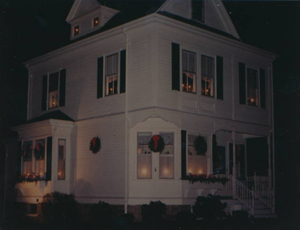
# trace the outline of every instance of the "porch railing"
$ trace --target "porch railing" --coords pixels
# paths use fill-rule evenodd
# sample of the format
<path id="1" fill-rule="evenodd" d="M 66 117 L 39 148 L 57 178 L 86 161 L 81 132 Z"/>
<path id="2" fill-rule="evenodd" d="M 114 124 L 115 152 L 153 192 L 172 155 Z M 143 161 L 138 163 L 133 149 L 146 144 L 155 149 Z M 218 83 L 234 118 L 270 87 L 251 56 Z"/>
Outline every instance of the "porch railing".
<path id="1" fill-rule="evenodd" d="M 239 200 L 246 206 L 250 209 L 252 216 L 254 213 L 254 191 L 253 189 L 251 190 L 243 184 L 243 183 L 236 179 L 234 179 L 235 187 L 235 195 L 238 200 Z"/>
<path id="2" fill-rule="evenodd" d="M 256 187 L 255 186 L 256 181 L 257 182 L 264 185 L 266 187 L 271 188 L 271 177 L 267 176 L 259 176 L 255 175 L 252 177 L 248 177 L 247 176 L 246 181 L 248 188 Z"/>
<path id="3" fill-rule="evenodd" d="M 270 208 L 271 208 L 274 213 L 274 190 L 269 188 L 270 187 L 265 186 L 261 181 L 256 181 L 255 186 L 255 197 L 262 201 L 262 202 Z"/>

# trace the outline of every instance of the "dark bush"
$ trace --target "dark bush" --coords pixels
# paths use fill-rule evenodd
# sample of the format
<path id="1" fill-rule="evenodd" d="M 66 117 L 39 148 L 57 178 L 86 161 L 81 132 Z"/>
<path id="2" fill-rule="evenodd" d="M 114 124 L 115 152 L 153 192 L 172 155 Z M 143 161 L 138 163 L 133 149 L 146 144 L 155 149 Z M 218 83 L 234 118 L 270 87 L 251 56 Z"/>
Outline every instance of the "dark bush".
<path id="1" fill-rule="evenodd" d="M 194 214 L 188 211 L 181 211 L 177 213 L 175 217 L 176 221 L 177 222 L 180 229 L 193 229 L 196 224 L 196 219 Z"/>
<path id="2" fill-rule="evenodd" d="M 206 197 L 200 196 L 198 196 L 195 203 L 193 207 L 193 212 L 197 218 L 202 218 L 205 220 L 209 222 L 213 222 L 219 218 L 223 218 L 227 215 L 224 211 L 224 210 L 227 205 L 226 203 L 222 203 L 219 196 L 214 196 L 210 194 Z"/>
<path id="3" fill-rule="evenodd" d="M 53 223 L 68 222 L 73 223 L 77 221 L 78 219 L 78 211 L 77 202 L 76 202 L 73 194 L 68 195 L 68 194 L 61 193 L 57 192 L 53 192 L 45 195 L 44 194 L 42 206 L 42 211 L 43 217 L 46 222 L 50 223 L 55 222 Z"/>
<path id="4" fill-rule="evenodd" d="M 247 211 L 243 210 L 234 210 L 236 211 L 232 211 L 232 215 L 235 220 L 244 221 L 248 221 L 249 219 L 249 215 Z"/>
<path id="5" fill-rule="evenodd" d="M 126 229 L 133 225 L 135 218 L 133 214 L 129 213 L 128 214 L 124 214 L 116 218 L 115 223 L 115 229 Z"/>
<path id="6" fill-rule="evenodd" d="M 162 223 L 163 221 L 164 216 L 166 213 L 166 205 L 160 201 L 156 201 L 156 202 L 151 201 L 149 205 L 146 204 L 142 205 L 141 210 L 142 218 L 145 224 L 149 224 L 153 226 L 154 225 L 158 225 Z"/>
<path id="7" fill-rule="evenodd" d="M 98 203 L 91 206 L 90 211 L 90 217 L 93 225 L 96 226 L 102 226 L 105 228 L 112 225 L 117 216 L 116 212 L 113 207 L 109 204 L 105 202 L 99 201 Z"/>

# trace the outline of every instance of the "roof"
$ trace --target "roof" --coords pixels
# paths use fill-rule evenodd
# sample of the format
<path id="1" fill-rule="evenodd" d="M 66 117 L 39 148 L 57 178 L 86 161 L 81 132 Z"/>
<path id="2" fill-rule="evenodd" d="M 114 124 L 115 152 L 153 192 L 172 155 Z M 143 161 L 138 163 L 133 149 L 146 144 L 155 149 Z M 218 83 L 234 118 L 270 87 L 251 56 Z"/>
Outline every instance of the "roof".
<path id="1" fill-rule="evenodd" d="M 42 121 L 52 119 L 61 120 L 70 121 L 74 121 L 74 120 L 59 110 L 58 110 L 44 114 L 40 116 L 27 121 L 25 124 L 26 124 Z"/>

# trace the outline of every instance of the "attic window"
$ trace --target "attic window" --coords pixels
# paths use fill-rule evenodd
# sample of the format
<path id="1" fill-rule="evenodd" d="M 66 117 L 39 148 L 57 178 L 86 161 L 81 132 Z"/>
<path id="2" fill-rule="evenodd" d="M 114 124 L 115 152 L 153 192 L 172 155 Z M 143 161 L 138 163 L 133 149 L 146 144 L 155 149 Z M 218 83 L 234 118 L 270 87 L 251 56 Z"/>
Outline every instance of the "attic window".
<path id="1" fill-rule="evenodd" d="M 74 36 L 78 35 L 79 33 L 79 26 L 80 25 L 74 27 Z"/>
<path id="2" fill-rule="evenodd" d="M 192 0 L 192 19 L 197 21 L 204 22 L 204 1 L 202 0 Z"/>
<path id="3" fill-rule="evenodd" d="M 99 24 L 99 17 L 97 17 L 93 19 L 93 26 L 94 28 L 98 26 Z"/>

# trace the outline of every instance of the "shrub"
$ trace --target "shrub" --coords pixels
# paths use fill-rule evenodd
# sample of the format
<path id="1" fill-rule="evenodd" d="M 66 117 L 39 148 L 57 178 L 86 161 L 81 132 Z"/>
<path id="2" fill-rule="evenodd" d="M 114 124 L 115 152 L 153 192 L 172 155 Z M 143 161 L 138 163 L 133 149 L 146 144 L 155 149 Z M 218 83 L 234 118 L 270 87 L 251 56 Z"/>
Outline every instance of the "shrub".
<path id="1" fill-rule="evenodd" d="M 195 203 L 193 207 L 193 213 L 194 213 L 196 217 L 202 218 L 208 222 L 212 222 L 219 218 L 222 218 L 226 216 L 226 214 L 224 210 L 227 205 L 226 203 L 222 203 L 219 196 L 214 196 L 210 194 L 206 197 L 200 196 L 198 196 Z"/>
<path id="2" fill-rule="evenodd" d="M 156 202 L 151 201 L 149 205 L 146 204 L 142 205 L 141 210 L 142 218 L 144 222 L 144 223 L 154 225 L 160 224 L 163 220 L 163 218 L 166 213 L 166 205 L 160 201 L 156 201 Z"/>
<path id="3" fill-rule="evenodd" d="M 135 219 L 134 215 L 130 213 L 126 214 L 124 214 L 118 217 L 115 221 L 115 225 L 116 229 L 126 229 L 133 225 L 133 223 Z"/>
<path id="4" fill-rule="evenodd" d="M 100 226 L 107 227 L 112 224 L 116 217 L 116 212 L 111 205 L 105 202 L 99 201 L 98 203 L 91 206 L 89 214 L 93 225 L 95 226 L 99 225 Z"/>
<path id="5" fill-rule="evenodd" d="M 232 211 L 232 215 L 235 220 L 242 221 L 248 221 L 249 219 L 249 215 L 247 211 L 243 210 L 234 210 L 236 211 Z"/>
<path id="6" fill-rule="evenodd" d="M 43 198 L 42 209 L 43 216 L 45 221 L 50 223 L 53 222 L 55 223 L 63 221 L 72 222 L 72 223 L 77 221 L 78 217 L 78 215 L 77 202 L 76 202 L 73 194 L 68 195 L 68 194 L 61 193 L 57 192 L 53 192 L 53 193 L 46 194 Z"/>
<path id="7" fill-rule="evenodd" d="M 194 214 L 188 211 L 181 211 L 177 213 L 175 217 L 176 220 L 180 229 L 193 229 L 196 223 L 196 219 Z"/>

